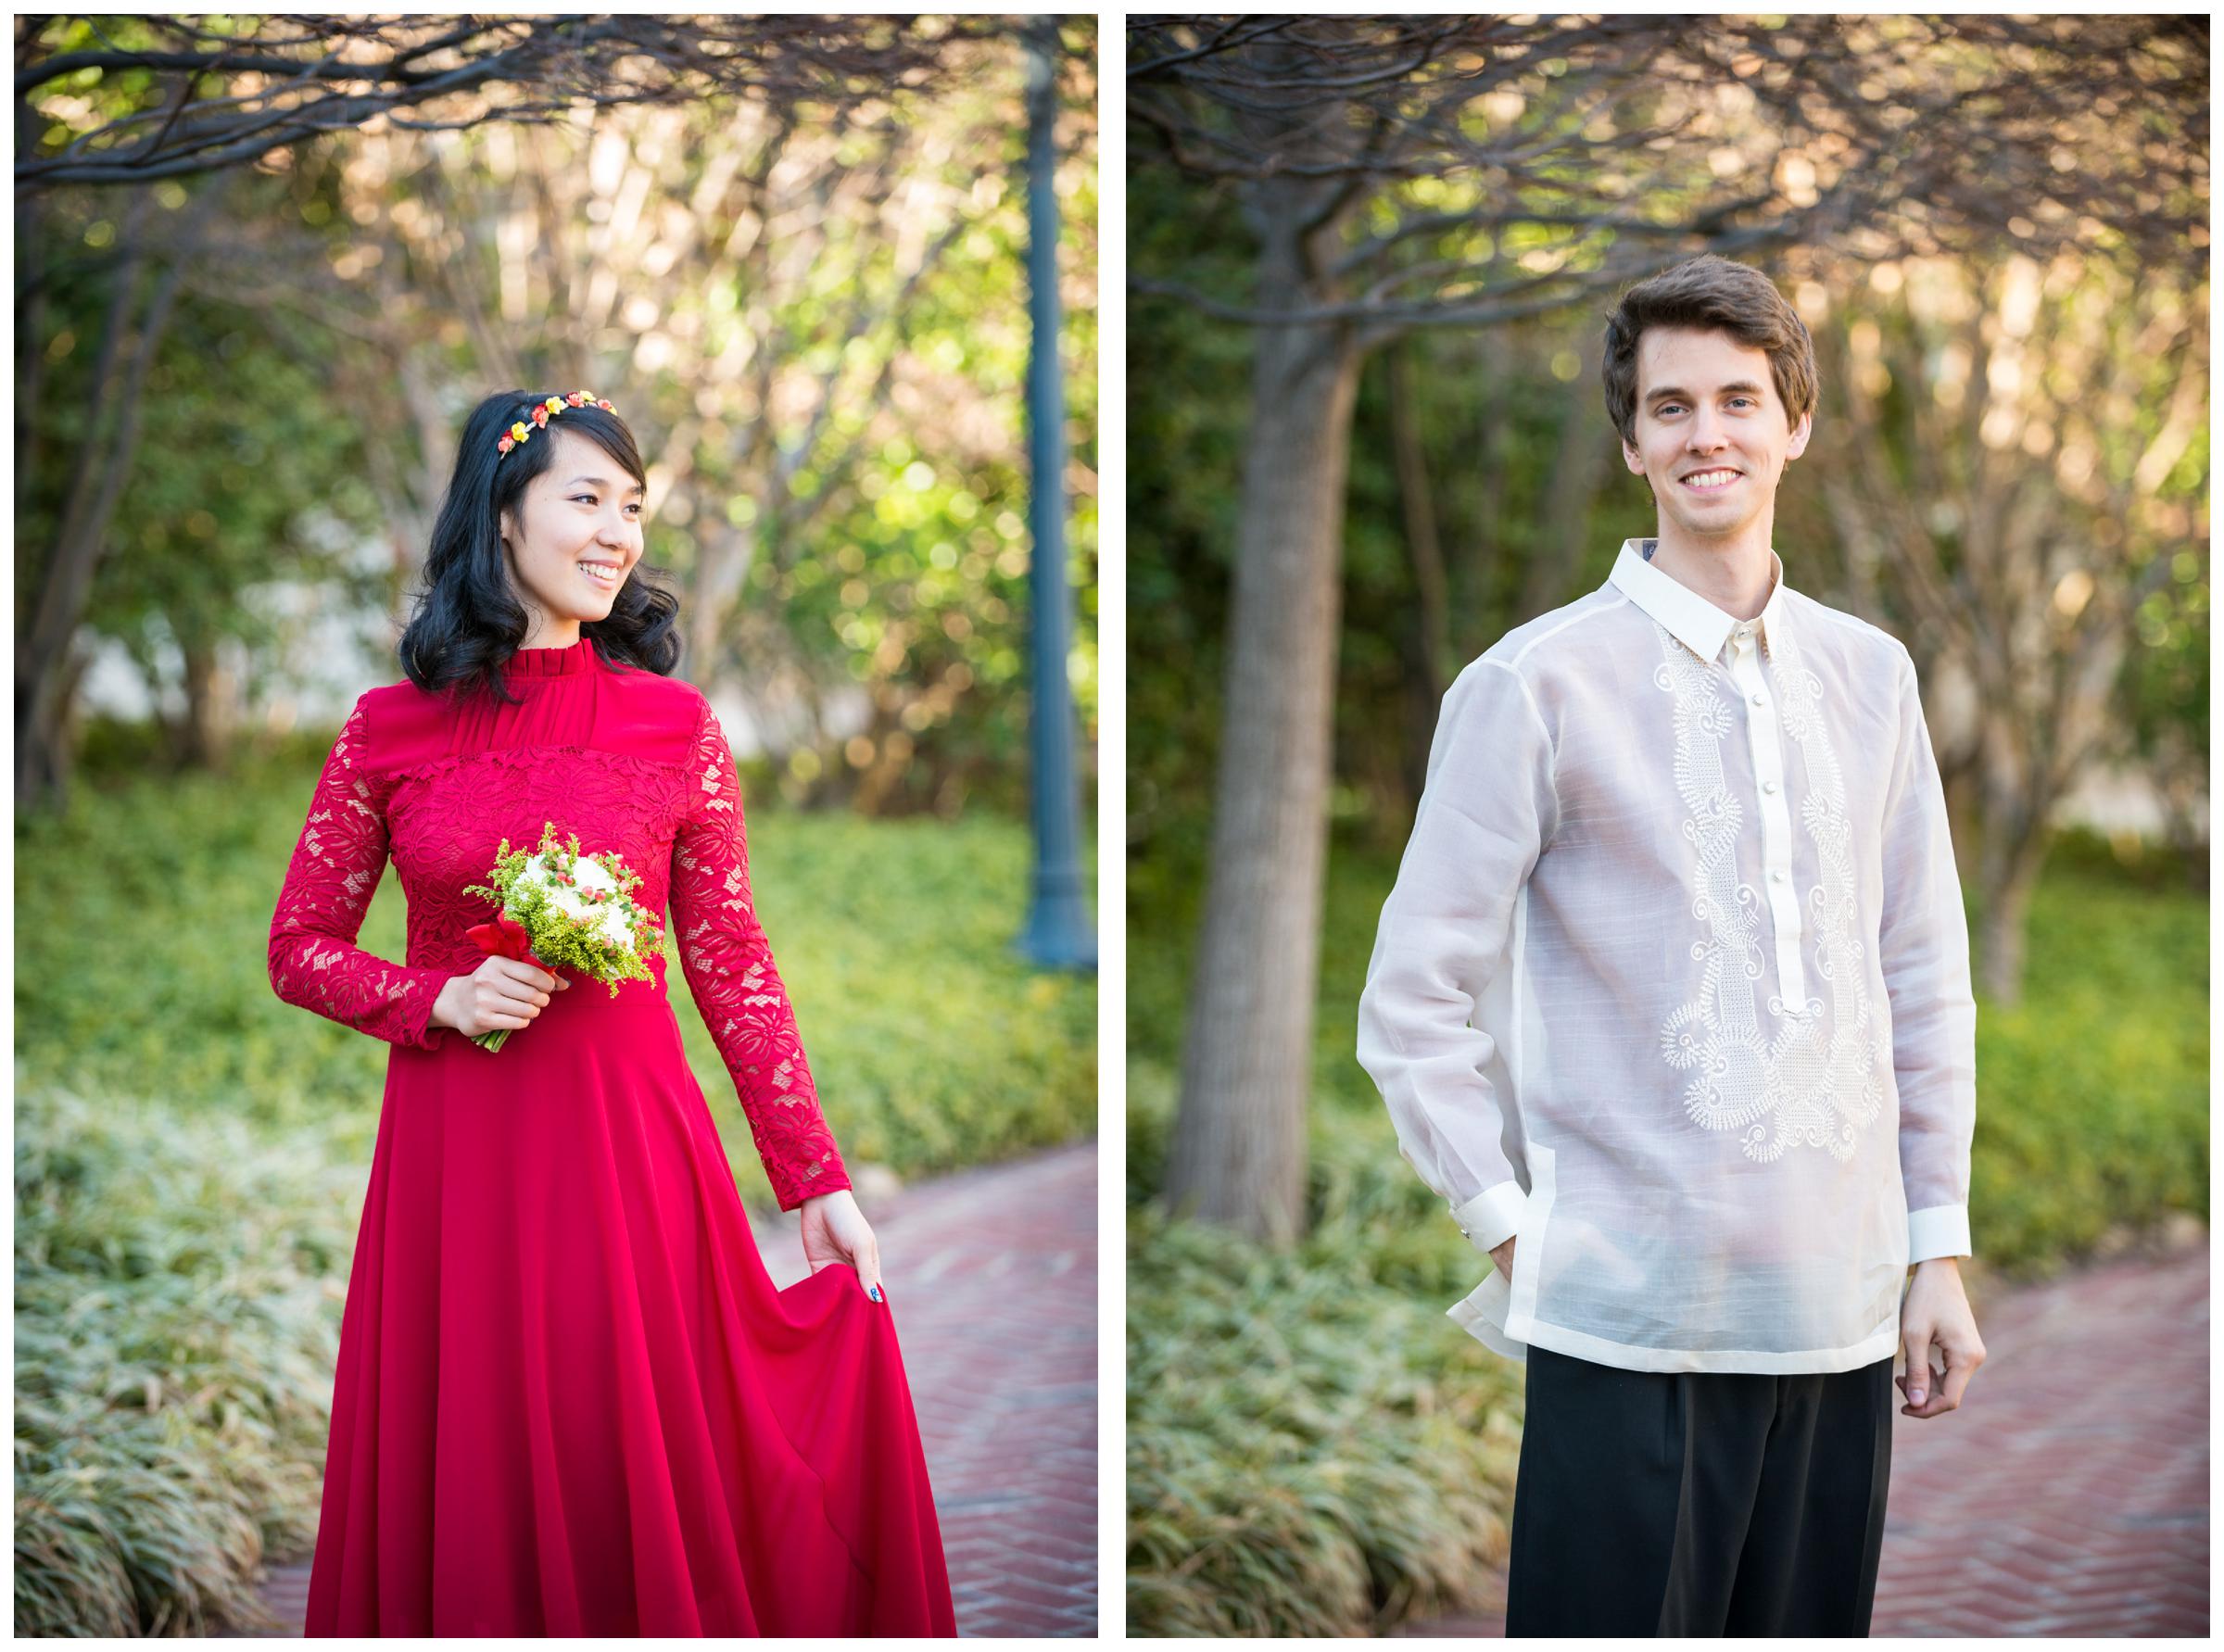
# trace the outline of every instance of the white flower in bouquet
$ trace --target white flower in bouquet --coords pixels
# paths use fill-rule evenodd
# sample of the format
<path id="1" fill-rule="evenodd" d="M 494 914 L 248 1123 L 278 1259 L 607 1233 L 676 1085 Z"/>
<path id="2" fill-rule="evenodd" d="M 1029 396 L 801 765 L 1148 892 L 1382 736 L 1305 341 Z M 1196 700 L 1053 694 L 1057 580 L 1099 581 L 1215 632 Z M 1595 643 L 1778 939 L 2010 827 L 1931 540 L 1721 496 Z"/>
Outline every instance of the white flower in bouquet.
<path id="1" fill-rule="evenodd" d="M 512 851 L 506 838 L 502 839 L 489 886 L 467 886 L 467 890 L 502 902 L 496 918 L 467 932 L 486 952 L 528 961 L 555 974 L 559 969 L 605 984 L 613 998 L 620 979 L 651 979 L 647 958 L 663 946 L 662 922 L 634 900 L 631 892 L 642 880 L 614 852 L 581 853 L 576 833 L 570 836 L 568 848 L 555 843 L 553 822 L 548 822 L 538 849 Z M 489 1051 L 499 1050 L 511 1029 L 496 1029 L 474 1039 Z"/>

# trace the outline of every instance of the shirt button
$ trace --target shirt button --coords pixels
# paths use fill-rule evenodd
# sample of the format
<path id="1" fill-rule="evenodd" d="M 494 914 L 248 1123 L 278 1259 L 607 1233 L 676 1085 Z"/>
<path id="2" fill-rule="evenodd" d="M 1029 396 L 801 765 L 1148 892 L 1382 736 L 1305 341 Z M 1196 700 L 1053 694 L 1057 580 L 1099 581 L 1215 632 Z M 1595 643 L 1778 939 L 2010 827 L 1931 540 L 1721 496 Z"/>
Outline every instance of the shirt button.
<path id="1" fill-rule="evenodd" d="M 1756 692 L 1750 696 L 1751 703 L 1757 706 L 1764 705 L 1765 701 L 1763 694 Z"/>
<path id="2" fill-rule="evenodd" d="M 1774 795 L 1777 789 L 1777 783 L 1772 779 L 1763 782 L 1763 789 L 1764 793 Z"/>
<path id="3" fill-rule="evenodd" d="M 1771 872 L 1772 881 L 1780 884 L 1787 880 L 1787 874 L 1782 868 Z"/>

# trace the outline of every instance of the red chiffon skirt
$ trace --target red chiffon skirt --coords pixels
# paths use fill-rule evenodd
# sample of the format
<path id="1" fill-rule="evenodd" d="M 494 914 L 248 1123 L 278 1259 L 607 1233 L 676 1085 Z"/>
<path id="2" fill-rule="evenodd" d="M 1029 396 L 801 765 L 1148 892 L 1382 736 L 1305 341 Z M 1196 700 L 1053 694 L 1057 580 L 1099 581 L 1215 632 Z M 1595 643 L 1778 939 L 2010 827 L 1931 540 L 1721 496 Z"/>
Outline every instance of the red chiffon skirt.
<path id="1" fill-rule="evenodd" d="M 952 1635 L 955 1629 L 940 1532 L 890 1304 L 870 1301 L 853 1268 L 837 1264 L 778 1292 L 764 1270 L 704 1097 L 688 1066 L 660 970 L 654 981 L 574 985 L 492 1055 L 456 1035 L 435 1052 L 395 1046 L 344 1315 L 307 1623 L 309 1635 Z"/>

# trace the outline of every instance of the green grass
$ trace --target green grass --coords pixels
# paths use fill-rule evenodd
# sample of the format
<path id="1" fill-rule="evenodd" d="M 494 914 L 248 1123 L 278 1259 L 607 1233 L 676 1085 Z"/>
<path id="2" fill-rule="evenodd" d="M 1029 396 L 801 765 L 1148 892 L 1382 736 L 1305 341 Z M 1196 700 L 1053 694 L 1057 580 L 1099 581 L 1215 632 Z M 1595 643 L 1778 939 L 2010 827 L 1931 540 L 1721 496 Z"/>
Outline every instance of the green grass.
<path id="1" fill-rule="evenodd" d="M 1136 1634 L 1377 1633 L 1408 1615 L 1450 1606 L 1503 1554 L 1522 1406 L 1522 1368 L 1491 1356 L 1442 1313 L 1488 1271 L 1401 1158 L 1377 1091 L 1354 1056 L 1356 1007 L 1382 904 L 1396 876 L 1396 854 L 1340 840 L 1331 853 L 1315 1035 L 1306 1240 L 1283 1255 L 1162 1216 L 1149 1202 L 1158 1187 L 1178 1080 L 1182 1014 L 1201 892 L 1194 866 L 1148 859 L 1130 864 L 1129 1098 L 1129 1623 Z M 1978 1121 L 1972 1150 L 1972 1237 L 1982 1267 L 2013 1278 L 2040 1277 L 2088 1253 L 2111 1230 L 2147 1229 L 2173 1211 L 2208 1217 L 2207 902 L 2169 856 L 2125 865 L 2094 839 L 2069 837 L 2057 845 L 2031 905 L 2025 1000 L 2013 1012 L 1978 1003 Z"/>
<path id="2" fill-rule="evenodd" d="M 62 1085 L 87 1095 L 156 1093 L 182 1107 L 246 1116 L 281 1129 L 339 1114 L 354 1123 L 351 1151 L 368 1154 L 390 1046 L 278 1000 L 268 982 L 266 947 L 272 910 L 314 784 L 315 768 L 296 758 L 247 765 L 230 781 L 204 776 L 77 792 L 67 816 L 20 822 L 17 840 L 17 1063 L 28 1083 Z M 1024 921 L 1030 850 L 1025 826 L 1004 819 L 876 821 L 765 808 L 751 814 L 752 877 L 760 914 L 792 999 L 823 1105 L 848 1160 L 885 1164 L 909 1178 L 1089 1135 L 1095 1123 L 1095 977 L 1030 969 L 1008 948 Z M 752 1203 L 769 1203 L 733 1088 L 676 966 L 667 977 L 690 1057 Z M 405 900 L 390 869 L 369 911 L 360 943 L 388 959 L 403 956 Z"/>
<path id="3" fill-rule="evenodd" d="M 2090 839 L 2071 839 L 2057 847 L 2032 901 L 2027 948 L 2028 965 L 2024 1002 L 2009 1011 L 1980 1002 L 1978 1031 L 1978 1115 L 1972 1152 L 1972 1242 L 1978 1257 L 2013 1278 L 2045 1275 L 2085 1254 L 2111 1229 L 2142 1230 L 2174 1211 L 2208 1218 L 2208 908 L 2167 858 L 2127 868 Z"/>

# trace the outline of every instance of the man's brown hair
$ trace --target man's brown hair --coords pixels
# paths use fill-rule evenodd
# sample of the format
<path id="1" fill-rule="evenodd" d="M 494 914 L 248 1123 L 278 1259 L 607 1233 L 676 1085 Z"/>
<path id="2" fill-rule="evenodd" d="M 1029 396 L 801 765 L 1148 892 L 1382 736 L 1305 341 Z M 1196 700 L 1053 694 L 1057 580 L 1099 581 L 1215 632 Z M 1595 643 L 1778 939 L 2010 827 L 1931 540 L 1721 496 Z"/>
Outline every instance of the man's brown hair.
<path id="1" fill-rule="evenodd" d="M 1771 280 L 1762 271 L 1714 254 L 1704 254 L 1676 265 L 1631 287 L 1608 315 L 1602 372 L 1608 411 L 1624 442 L 1635 448 L 1639 338 L 1648 327 L 1717 329 L 1727 333 L 1742 346 L 1764 349 L 1769 359 L 1773 382 L 1792 430 L 1817 401 L 1818 377 L 1813 341 L 1804 322 Z"/>

